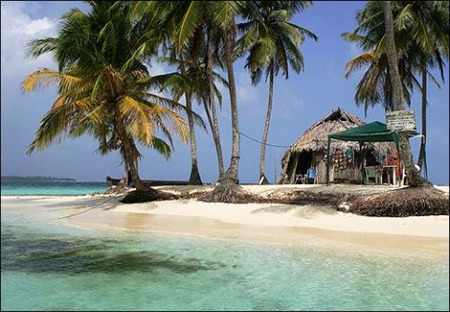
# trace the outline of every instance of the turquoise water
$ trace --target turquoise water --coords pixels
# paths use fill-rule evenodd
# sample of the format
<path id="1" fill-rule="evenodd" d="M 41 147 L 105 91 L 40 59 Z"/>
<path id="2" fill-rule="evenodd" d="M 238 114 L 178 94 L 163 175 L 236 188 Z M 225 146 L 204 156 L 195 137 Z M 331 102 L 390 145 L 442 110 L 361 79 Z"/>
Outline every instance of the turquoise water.
<path id="1" fill-rule="evenodd" d="M 99 193 L 104 192 L 108 187 L 105 182 L 47 182 L 43 183 L 27 182 L 1 182 L 1 196 L 11 196 L 46 195 L 81 195 Z"/>
<path id="2" fill-rule="evenodd" d="M 36 198 L 23 198 L 2 200 L 1 228 L 1 310 L 82 311 L 130 310 L 163 311 L 175 310 L 218 311 L 355 310 L 379 311 L 396 310 L 449 310 L 449 260 L 390 257 L 312 249 L 289 246 L 218 240 L 195 237 L 85 229 L 69 227 L 55 217 L 54 210 L 59 207 L 37 205 Z M 33 204 L 34 209 L 30 211 L 28 204 Z"/>

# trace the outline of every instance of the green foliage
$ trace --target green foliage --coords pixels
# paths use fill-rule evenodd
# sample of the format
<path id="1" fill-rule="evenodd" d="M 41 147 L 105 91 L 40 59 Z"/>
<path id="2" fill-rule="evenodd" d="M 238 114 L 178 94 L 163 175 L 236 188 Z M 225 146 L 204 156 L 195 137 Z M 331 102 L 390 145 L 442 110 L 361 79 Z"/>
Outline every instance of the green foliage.
<path id="1" fill-rule="evenodd" d="M 99 2 L 90 2 L 91 12 L 85 13 L 78 9 L 72 9 L 61 18 L 61 26 L 57 37 L 35 40 L 29 44 L 27 52 L 30 57 L 38 57 L 43 54 L 50 53 L 58 64 L 58 72 L 46 69 L 34 72 L 24 79 L 23 91 L 31 91 L 38 87 L 57 85 L 59 95 L 51 109 L 41 121 L 34 140 L 29 146 L 28 153 L 44 149 L 67 134 L 73 137 L 89 134 L 99 140 L 99 151 L 103 154 L 119 149 L 129 167 L 134 165 L 140 152 L 125 152 L 130 148 L 135 149 L 135 141 L 145 146 L 151 147 L 166 157 L 170 157 L 173 133 L 177 134 L 183 141 L 187 141 L 187 128 L 180 113 L 185 112 L 183 105 L 150 91 L 160 92 L 161 78 L 149 76 L 146 62 L 157 51 L 159 38 L 155 29 L 147 21 L 137 22 L 129 18 L 130 6 L 125 3 Z M 158 131 L 164 137 L 155 137 Z"/>

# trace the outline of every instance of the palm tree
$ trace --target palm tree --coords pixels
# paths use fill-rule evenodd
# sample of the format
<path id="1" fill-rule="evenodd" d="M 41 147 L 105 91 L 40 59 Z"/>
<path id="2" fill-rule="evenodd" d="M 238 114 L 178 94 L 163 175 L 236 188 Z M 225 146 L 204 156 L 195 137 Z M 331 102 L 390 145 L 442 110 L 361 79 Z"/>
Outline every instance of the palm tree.
<path id="1" fill-rule="evenodd" d="M 396 48 L 395 44 L 394 25 L 391 1 L 382 1 L 383 6 L 384 20 L 386 35 L 386 53 L 389 65 L 391 82 L 393 95 L 394 110 L 404 110 L 403 94 L 402 90 L 401 79 L 398 68 L 398 61 Z M 409 181 L 410 186 L 414 187 L 423 185 L 425 182 L 418 173 L 414 165 L 413 157 L 406 131 L 399 134 L 399 143 L 400 151 L 399 151 L 405 167 Z"/>
<path id="2" fill-rule="evenodd" d="M 243 190 L 238 187 L 239 183 L 238 175 L 240 152 L 240 142 L 238 116 L 238 110 L 236 92 L 236 85 L 233 65 L 235 48 L 237 39 L 237 30 L 236 19 L 246 4 L 242 1 L 191 1 L 178 4 L 178 10 L 174 16 L 178 16 L 178 23 L 176 29 L 174 41 L 176 45 L 180 47 L 195 35 L 196 29 L 204 27 L 209 27 L 210 31 L 214 33 L 214 38 L 221 38 L 221 43 L 223 59 L 226 67 L 231 111 L 232 141 L 232 146 L 230 163 L 225 173 L 219 178 L 219 182 L 215 189 L 202 200 L 208 201 L 215 201 L 230 202 L 239 197 Z M 212 89 L 211 84 L 212 80 L 210 75 L 210 93 Z M 207 66 L 209 73 L 212 66 Z M 210 102 L 214 97 L 210 96 Z"/>
<path id="3" fill-rule="evenodd" d="M 199 28 L 205 27 L 205 24 L 210 26 L 210 30 L 215 32 L 222 41 L 223 53 L 227 71 L 232 121 L 232 147 L 230 164 L 226 172 L 219 179 L 219 183 L 216 194 L 228 194 L 230 189 L 234 189 L 233 185 L 239 184 L 238 174 L 240 151 L 240 143 L 237 104 L 235 79 L 233 65 L 234 58 L 233 55 L 235 49 L 237 28 L 235 19 L 243 6 L 243 2 L 239 1 L 180 1 L 176 3 L 176 7 L 169 15 L 176 18 L 176 25 L 173 38 L 173 42 L 177 46 L 179 50 L 194 36 Z M 228 197 L 219 195 L 213 200 L 218 201 L 227 201 Z M 212 80 L 210 75 L 210 93 L 212 89 L 211 84 Z M 212 101 L 214 97 L 210 96 L 209 100 Z M 207 66 L 209 72 L 212 66 Z"/>
<path id="4" fill-rule="evenodd" d="M 373 106 L 381 101 L 386 111 L 393 110 L 392 95 L 392 89 L 389 74 L 388 63 L 385 48 L 385 32 L 383 24 L 384 19 L 381 2 L 370 1 L 363 10 L 358 13 L 356 18 L 358 26 L 354 33 L 345 33 L 342 35 L 345 40 L 356 43 L 365 52 L 351 60 L 346 64 L 345 75 L 348 78 L 351 73 L 363 67 L 368 66 L 367 70 L 358 84 L 356 89 L 355 98 L 356 105 L 364 105 L 366 114 L 369 106 Z M 408 54 L 408 48 L 411 43 L 409 37 L 404 34 L 397 35 L 397 46 L 399 58 L 398 65 L 399 71 L 402 78 L 402 88 L 405 102 L 409 105 L 411 104 L 411 91 L 414 85 L 420 86 L 414 75 L 414 70 L 409 63 Z"/>
<path id="5" fill-rule="evenodd" d="M 425 154 L 427 90 L 427 76 L 439 87 L 438 83 L 429 70 L 436 66 L 440 69 L 442 81 L 444 80 L 443 71 L 443 57 L 448 59 L 448 3 L 437 1 L 424 2 L 410 1 L 395 1 L 393 9 L 395 18 L 396 47 L 399 59 L 398 65 L 403 85 L 404 100 L 410 105 L 411 97 L 410 93 L 414 87 L 420 88 L 422 95 L 422 141 L 418 164 L 421 169 Z M 344 38 L 357 43 L 365 50 L 369 50 L 347 63 L 346 70 L 346 76 L 363 66 L 369 65 L 368 69 L 359 83 L 355 97 L 356 104 L 365 104 L 366 112 L 369 104 L 373 105 L 380 102 L 384 99 L 384 105 L 387 110 L 392 110 L 392 100 L 388 66 L 385 50 L 385 34 L 382 21 L 384 17 L 381 2 L 370 1 L 366 6 L 357 16 L 359 25 L 355 33 L 343 33 Z M 419 73 L 422 77 L 421 82 L 415 77 Z M 366 36 L 358 33 L 366 31 Z"/>
<path id="6" fill-rule="evenodd" d="M 219 41 L 211 21 L 207 21 L 209 17 L 209 2 L 200 3 L 196 1 L 191 2 L 183 1 L 160 2 L 156 1 L 135 1 L 132 7 L 132 17 L 139 19 L 146 17 L 152 20 L 159 20 L 158 27 L 164 32 L 163 52 L 169 55 L 167 59 L 171 65 L 175 65 L 180 73 L 188 79 L 189 83 L 185 84 L 180 82 L 172 91 L 179 99 L 184 93 L 187 107 L 192 106 L 192 98 L 196 98 L 198 102 L 203 104 L 212 133 L 217 155 L 219 179 L 225 174 L 224 168 L 218 120 L 215 97 L 221 106 L 221 95 L 214 82 L 218 81 L 227 86 L 227 82 L 219 75 L 213 71 L 216 64 L 221 65 L 217 51 L 219 46 Z M 190 183 L 196 183 L 192 180 L 199 176 L 197 165 L 196 146 L 193 128 L 190 126 L 191 160 L 191 170 Z"/>
<path id="7" fill-rule="evenodd" d="M 174 98 L 177 102 L 184 94 L 186 101 L 186 106 L 188 110 L 192 110 L 192 104 L 195 100 L 198 104 L 202 104 L 205 110 L 212 133 L 216 149 L 218 161 L 219 178 L 224 172 L 222 153 L 218 126 L 217 113 L 215 107 L 215 103 L 210 104 L 210 96 L 218 98 L 220 105 L 222 100 L 221 94 L 214 82 L 217 81 L 227 86 L 226 80 L 218 74 L 212 71 L 212 96 L 209 88 L 204 87 L 209 85 L 209 71 L 205 65 L 208 61 L 201 61 L 208 56 L 201 57 L 192 51 L 191 45 L 186 45 L 180 54 L 176 54 L 173 47 L 168 49 L 170 55 L 166 60 L 172 65 L 176 65 L 181 75 L 182 79 L 178 79 L 176 83 L 172 83 L 171 90 Z M 191 154 L 191 171 L 189 184 L 201 184 L 201 180 L 198 172 L 196 144 L 195 140 L 193 119 L 188 117 L 190 132 Z"/>
<path id="8" fill-rule="evenodd" d="M 438 67 L 440 71 L 442 81 L 444 81 L 444 58 L 448 61 L 449 53 L 449 3 L 442 1 L 427 1 L 423 2 L 417 1 L 402 1 L 403 8 L 395 20 L 399 28 L 406 31 L 410 37 L 414 38 L 415 42 L 414 46 L 410 49 L 418 59 L 418 70 L 422 76 L 421 87 L 422 100 L 421 105 L 422 133 L 418 164 L 422 170 L 425 157 L 427 130 L 427 76 L 431 77 L 435 83 L 439 86 L 433 76 L 429 75 L 428 68 Z"/>
<path id="9" fill-rule="evenodd" d="M 168 157 L 171 151 L 170 145 L 161 138 L 154 136 L 158 129 L 167 141 L 172 144 L 172 130 L 167 125 L 170 120 L 175 132 L 183 141 L 187 141 L 187 128 L 183 119 L 179 114 L 185 107 L 176 102 L 148 91 L 161 85 L 161 80 L 150 76 L 143 62 L 147 56 L 156 52 L 157 44 L 156 35 L 141 25 L 133 23 L 127 18 L 129 7 L 128 3 L 89 2 L 93 12 L 85 13 L 78 9 L 73 9 L 62 17 L 61 26 L 58 37 L 36 40 L 30 43 L 28 54 L 34 58 L 46 53 L 51 53 L 57 62 L 59 70 L 55 71 L 47 69 L 37 71 L 29 75 L 23 83 L 23 91 L 30 91 L 39 86 L 54 84 L 58 87 L 59 96 L 54 103 L 52 108 L 43 119 L 34 139 L 29 148 L 29 154 L 36 149 L 42 150 L 65 133 L 77 137 L 87 133 L 98 139 L 100 152 L 105 153 L 119 149 L 123 159 L 125 167 L 137 189 L 145 188 L 138 174 L 138 160 L 140 156 L 136 143 L 155 148 L 159 152 Z"/>
<path id="10" fill-rule="evenodd" d="M 300 44 L 304 41 L 305 35 L 317 41 L 317 36 L 308 30 L 291 23 L 290 21 L 294 14 L 310 6 L 312 1 L 250 1 L 247 4 L 244 14 L 246 21 L 238 25 L 243 35 L 238 41 L 236 54 L 240 56 L 248 52 L 245 67 L 249 69 L 251 77 L 252 84 L 256 85 L 260 82 L 263 70 L 265 70 L 266 82 L 269 77 L 269 93 L 267 106 L 267 110 L 263 133 L 260 160 L 260 171 L 259 184 L 268 184 L 265 174 L 265 159 L 266 145 L 272 112 L 273 100 L 274 78 L 281 70 L 287 80 L 289 76 L 289 66 L 298 74 L 304 67 L 303 56 L 299 48 Z"/>

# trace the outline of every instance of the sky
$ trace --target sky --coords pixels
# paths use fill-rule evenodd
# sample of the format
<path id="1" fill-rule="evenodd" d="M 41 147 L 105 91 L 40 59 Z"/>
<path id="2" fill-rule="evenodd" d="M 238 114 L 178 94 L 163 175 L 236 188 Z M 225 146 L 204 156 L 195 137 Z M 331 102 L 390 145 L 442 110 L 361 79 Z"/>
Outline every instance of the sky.
<path id="1" fill-rule="evenodd" d="M 25 46 L 30 40 L 56 35 L 60 17 L 72 7 L 86 8 L 82 2 L 60 1 L 1 1 L 1 175 L 46 176 L 73 178 L 79 181 L 105 181 L 106 176 L 121 177 L 123 172 L 120 156 L 117 152 L 104 156 L 96 153 L 97 143 L 87 136 L 73 140 L 68 138 L 54 144 L 43 151 L 29 155 L 24 152 L 32 141 L 41 119 L 50 108 L 56 97 L 56 91 L 49 89 L 25 93 L 21 92 L 21 84 L 27 74 L 44 67 L 57 69 L 49 54 L 33 60 L 25 57 Z M 270 183 L 274 183 L 281 171 L 281 159 L 286 150 L 313 124 L 338 108 L 355 115 L 367 122 L 378 121 L 385 122 L 385 112 L 380 104 L 366 110 L 356 105 L 354 100 L 355 88 L 364 71 L 359 71 L 345 79 L 345 63 L 362 52 L 354 45 L 342 39 L 341 33 L 354 31 L 356 27 L 355 16 L 357 11 L 364 7 L 365 1 L 314 1 L 312 6 L 294 17 L 293 22 L 314 32 L 320 38 L 317 42 L 307 38 L 300 48 L 304 57 L 305 68 L 299 75 L 291 71 L 288 81 L 280 76 L 275 81 L 273 111 L 267 143 L 278 147 L 268 146 L 266 152 L 266 175 Z M 243 60 L 238 60 L 234 65 L 237 84 L 237 93 L 241 150 L 239 170 L 240 183 L 257 183 L 259 176 L 260 143 L 265 120 L 268 90 L 268 85 L 263 79 L 258 86 L 252 86 Z M 449 185 L 449 74 L 447 66 L 445 72 L 445 82 L 441 82 L 441 88 L 429 83 L 428 131 L 427 148 L 428 179 L 434 184 Z M 142 158 L 139 165 L 141 179 L 170 180 L 188 180 L 190 172 L 190 157 L 189 146 L 175 137 L 173 154 L 169 160 L 150 149 L 140 147 Z M 205 184 L 217 181 L 218 172 L 216 156 L 211 132 L 196 128 L 200 176 Z M 222 88 L 223 102 L 219 117 L 219 126 L 226 169 L 229 164 L 231 149 L 231 123 L 228 93 Z M 420 109 L 420 94 L 416 91 L 413 95 L 411 107 L 416 112 L 417 130 L 421 130 Z M 152 75 L 170 72 L 170 67 L 153 62 L 150 69 Z M 409 140 L 417 162 L 420 138 L 415 136 Z M 200 105 L 195 110 L 204 117 Z"/>

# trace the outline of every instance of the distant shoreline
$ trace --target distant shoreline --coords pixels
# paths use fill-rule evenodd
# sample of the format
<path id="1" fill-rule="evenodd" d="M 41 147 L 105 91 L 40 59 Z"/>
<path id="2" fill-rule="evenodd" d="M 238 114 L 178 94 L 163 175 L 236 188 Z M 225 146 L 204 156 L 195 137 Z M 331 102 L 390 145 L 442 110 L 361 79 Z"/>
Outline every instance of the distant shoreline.
<path id="1" fill-rule="evenodd" d="M 46 176 L 1 176 L 1 182 L 79 182 L 75 179 L 71 178 L 65 178 Z"/>

